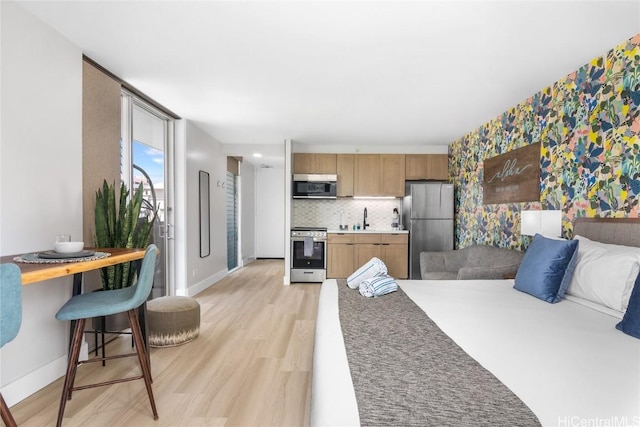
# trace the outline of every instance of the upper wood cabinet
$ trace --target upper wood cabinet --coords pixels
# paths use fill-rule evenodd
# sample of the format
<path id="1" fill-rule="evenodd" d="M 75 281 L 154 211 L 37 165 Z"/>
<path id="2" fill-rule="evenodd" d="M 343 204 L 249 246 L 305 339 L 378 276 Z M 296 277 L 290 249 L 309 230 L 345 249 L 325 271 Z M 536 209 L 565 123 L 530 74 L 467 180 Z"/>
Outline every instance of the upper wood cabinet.
<path id="1" fill-rule="evenodd" d="M 380 196 L 388 196 L 403 197 L 405 192 L 405 155 L 401 154 L 382 154 L 380 157 Z"/>
<path id="2" fill-rule="evenodd" d="M 293 153 L 293 174 L 337 174 L 336 154 L 310 153 Z"/>
<path id="3" fill-rule="evenodd" d="M 405 180 L 441 180 L 445 181 L 449 179 L 448 172 L 448 156 L 445 154 L 406 154 L 406 159 Z"/>
<path id="4" fill-rule="evenodd" d="M 380 196 L 380 155 L 376 154 L 359 154 L 355 156 L 354 179 L 354 196 Z"/>
<path id="5" fill-rule="evenodd" d="M 350 197 L 354 195 L 354 154 L 337 154 L 336 164 L 337 162 L 337 197 Z"/>
<path id="6" fill-rule="evenodd" d="M 336 161 L 337 157 L 336 154 L 316 154 L 316 172 L 313 173 L 326 174 L 337 174 L 337 165 Z"/>
<path id="7" fill-rule="evenodd" d="M 354 193 L 355 196 L 385 196 L 404 197 L 405 165 L 405 155 L 401 154 L 359 154 L 355 156 Z"/>

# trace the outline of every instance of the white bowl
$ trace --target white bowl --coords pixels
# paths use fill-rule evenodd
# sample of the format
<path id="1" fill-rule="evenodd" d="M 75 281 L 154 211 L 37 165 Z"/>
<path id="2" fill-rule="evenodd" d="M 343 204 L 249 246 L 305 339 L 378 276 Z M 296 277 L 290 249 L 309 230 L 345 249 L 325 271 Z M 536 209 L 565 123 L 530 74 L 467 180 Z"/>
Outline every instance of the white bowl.
<path id="1" fill-rule="evenodd" d="M 62 253 L 71 253 L 78 252 L 82 251 L 84 246 L 84 242 L 56 242 L 54 246 L 55 252 Z"/>

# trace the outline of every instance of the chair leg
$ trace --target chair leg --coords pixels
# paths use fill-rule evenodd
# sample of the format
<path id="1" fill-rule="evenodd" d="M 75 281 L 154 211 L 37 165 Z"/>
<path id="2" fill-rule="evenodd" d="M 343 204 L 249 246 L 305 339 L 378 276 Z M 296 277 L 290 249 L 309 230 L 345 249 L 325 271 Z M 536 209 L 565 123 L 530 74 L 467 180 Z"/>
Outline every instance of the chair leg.
<path id="1" fill-rule="evenodd" d="M 77 370 L 80 364 L 79 361 L 79 355 L 82 345 L 84 335 L 84 331 L 81 333 L 79 333 L 78 344 L 78 349 L 77 354 L 75 358 L 75 362 L 72 366 L 72 370 L 70 380 L 69 391 L 67 396 L 67 400 L 72 400 L 73 386 L 75 381 Z M 82 327 L 86 326 L 86 319 L 82 319 Z M 73 356 L 70 352 L 69 357 Z M 81 321 L 79 319 L 76 323 Z M 76 330 L 74 333 L 78 333 Z"/>
<path id="2" fill-rule="evenodd" d="M 93 331 L 95 345 L 94 356 L 97 357 L 98 355 L 99 348 L 98 341 L 98 331 L 96 330 Z"/>
<path id="3" fill-rule="evenodd" d="M 2 394 L 0 394 L 0 415 L 2 420 L 6 427 L 17 427 L 17 425 L 7 405 L 2 396 Z"/>
<path id="4" fill-rule="evenodd" d="M 145 384 L 151 405 L 154 418 L 154 420 L 158 420 L 158 416 L 152 390 L 152 383 L 148 352 L 142 336 L 136 309 L 127 311 L 134 341 L 138 358 L 142 371 Z"/>
<path id="5" fill-rule="evenodd" d="M 101 347 L 102 361 L 102 365 L 103 367 L 106 366 L 106 362 L 105 358 L 106 358 L 105 338 L 105 335 L 104 328 L 103 331 L 99 334 L 101 334 Z M 105 324 L 104 322 L 103 325 Z"/>
<path id="6" fill-rule="evenodd" d="M 80 319 L 76 321 L 74 333 L 72 339 L 65 379 L 62 392 L 57 420 L 57 427 L 61 427 L 64 412 L 67 400 L 71 398 L 71 391 L 75 378 L 79 356 L 86 319 Z"/>

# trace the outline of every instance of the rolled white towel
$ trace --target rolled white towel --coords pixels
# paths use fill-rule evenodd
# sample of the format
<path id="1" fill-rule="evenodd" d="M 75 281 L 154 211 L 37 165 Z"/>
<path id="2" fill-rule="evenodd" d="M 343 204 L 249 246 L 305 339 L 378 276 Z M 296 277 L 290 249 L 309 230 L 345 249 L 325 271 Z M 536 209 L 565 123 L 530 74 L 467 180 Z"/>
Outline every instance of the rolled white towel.
<path id="1" fill-rule="evenodd" d="M 357 289 L 362 281 L 371 278 L 387 274 L 387 268 L 383 261 L 376 257 L 374 257 L 362 266 L 347 278 L 347 285 L 352 289 Z"/>
<path id="2" fill-rule="evenodd" d="M 369 297 L 378 297 L 392 292 L 397 291 L 398 287 L 396 282 L 394 278 L 384 275 L 386 276 L 379 276 L 362 281 L 359 286 L 359 291 L 362 296 Z"/>

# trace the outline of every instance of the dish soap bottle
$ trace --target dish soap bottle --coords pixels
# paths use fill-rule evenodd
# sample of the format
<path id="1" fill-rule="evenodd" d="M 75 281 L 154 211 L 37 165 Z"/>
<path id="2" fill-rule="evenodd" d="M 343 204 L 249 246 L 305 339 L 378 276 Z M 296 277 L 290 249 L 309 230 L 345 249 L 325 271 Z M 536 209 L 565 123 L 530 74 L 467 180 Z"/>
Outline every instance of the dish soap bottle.
<path id="1" fill-rule="evenodd" d="M 393 209 L 392 217 L 392 221 L 391 226 L 394 231 L 397 231 L 399 227 L 399 216 L 398 209 L 396 208 Z"/>

